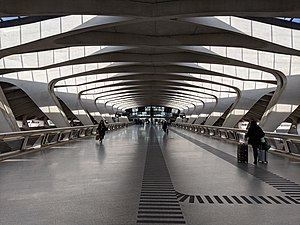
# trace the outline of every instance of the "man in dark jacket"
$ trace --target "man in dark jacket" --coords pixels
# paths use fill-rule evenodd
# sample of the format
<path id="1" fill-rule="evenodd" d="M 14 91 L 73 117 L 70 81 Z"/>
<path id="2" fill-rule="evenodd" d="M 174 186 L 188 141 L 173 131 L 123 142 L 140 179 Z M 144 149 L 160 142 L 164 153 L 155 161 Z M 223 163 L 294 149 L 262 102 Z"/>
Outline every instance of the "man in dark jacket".
<path id="1" fill-rule="evenodd" d="M 164 121 L 162 127 L 162 128 L 167 135 L 168 133 L 168 126 L 167 121 Z"/>
<path id="2" fill-rule="evenodd" d="M 265 136 L 265 134 L 261 128 L 257 125 L 256 121 L 251 121 L 250 126 L 247 133 L 246 133 L 245 137 L 248 138 L 248 143 L 252 145 L 253 151 L 254 160 L 254 164 L 257 164 L 258 150 L 259 147 L 261 143 L 261 138 Z"/>
<path id="3" fill-rule="evenodd" d="M 104 139 L 105 133 L 108 129 L 107 128 L 105 125 L 103 120 L 101 120 L 97 128 L 98 132 L 98 133 L 100 137 L 99 140 L 101 144 L 103 139 Z"/>

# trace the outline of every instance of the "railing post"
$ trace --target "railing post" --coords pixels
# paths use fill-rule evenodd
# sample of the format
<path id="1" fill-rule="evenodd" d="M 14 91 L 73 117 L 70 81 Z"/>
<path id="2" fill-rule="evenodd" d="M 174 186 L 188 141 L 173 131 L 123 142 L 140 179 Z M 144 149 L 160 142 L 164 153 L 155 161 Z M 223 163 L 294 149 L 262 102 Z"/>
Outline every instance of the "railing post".
<path id="1" fill-rule="evenodd" d="M 58 135 L 57 142 L 60 142 L 61 140 L 62 133 L 61 131 Z"/>
<path id="2" fill-rule="evenodd" d="M 41 146 L 45 146 L 47 141 L 48 135 L 48 133 L 45 133 L 43 136 L 43 138 L 41 142 Z"/>
<path id="3" fill-rule="evenodd" d="M 290 148 L 289 147 L 286 139 L 283 139 L 283 145 L 285 154 L 286 153 L 290 153 Z"/>
<path id="4" fill-rule="evenodd" d="M 25 151 L 26 147 L 28 142 L 29 136 L 25 136 L 23 141 L 22 144 L 20 151 Z"/>

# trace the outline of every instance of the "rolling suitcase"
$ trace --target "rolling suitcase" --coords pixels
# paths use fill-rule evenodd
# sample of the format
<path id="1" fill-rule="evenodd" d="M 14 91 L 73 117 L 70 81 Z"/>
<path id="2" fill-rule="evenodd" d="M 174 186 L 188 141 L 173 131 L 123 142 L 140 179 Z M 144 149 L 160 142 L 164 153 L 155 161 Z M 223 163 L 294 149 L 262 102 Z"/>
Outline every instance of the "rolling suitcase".
<path id="1" fill-rule="evenodd" d="M 248 163 L 248 145 L 244 143 L 239 143 L 237 149 L 237 161 L 240 163 Z"/>
<path id="2" fill-rule="evenodd" d="M 266 150 L 259 149 L 258 152 L 258 162 L 263 163 L 268 163 L 268 154 Z"/>

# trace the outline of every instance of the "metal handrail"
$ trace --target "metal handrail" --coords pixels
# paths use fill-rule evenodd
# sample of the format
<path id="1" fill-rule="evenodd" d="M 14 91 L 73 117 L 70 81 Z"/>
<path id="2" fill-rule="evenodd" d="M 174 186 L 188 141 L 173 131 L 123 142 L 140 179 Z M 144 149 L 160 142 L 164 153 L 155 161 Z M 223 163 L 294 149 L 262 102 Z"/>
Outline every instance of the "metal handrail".
<path id="1" fill-rule="evenodd" d="M 89 125 L 87 126 L 81 126 L 71 127 L 57 128 L 43 129 L 39 130 L 21 131 L 14 132 L 0 133 L 0 141 L 9 138 L 19 136 L 28 136 L 42 134 L 54 132 L 58 132 L 70 130 L 74 130 L 90 128 L 96 127 L 96 125 Z"/>
<path id="2" fill-rule="evenodd" d="M 97 125 L 89 125 L 85 126 L 67 127 L 60 128 L 56 128 L 37 130 L 12 132 L 0 133 L 0 159 L 8 155 L 15 154 L 21 151 L 26 151 L 34 149 L 38 149 L 46 146 L 68 141 L 88 136 L 91 136 L 96 134 Z M 112 131 L 118 129 L 128 126 L 127 123 L 118 122 L 116 123 L 112 123 L 105 125 L 108 127 L 108 131 Z"/>
<path id="3" fill-rule="evenodd" d="M 222 139 L 230 140 L 236 142 L 245 142 L 245 135 L 247 130 L 235 128 L 223 127 L 203 125 L 184 123 L 172 123 L 172 126 L 178 127 L 186 130 Z M 300 157 L 300 135 L 292 134 L 281 133 L 271 132 L 265 132 L 265 138 L 271 145 L 273 150 L 281 151 L 281 152 L 294 154 Z"/>

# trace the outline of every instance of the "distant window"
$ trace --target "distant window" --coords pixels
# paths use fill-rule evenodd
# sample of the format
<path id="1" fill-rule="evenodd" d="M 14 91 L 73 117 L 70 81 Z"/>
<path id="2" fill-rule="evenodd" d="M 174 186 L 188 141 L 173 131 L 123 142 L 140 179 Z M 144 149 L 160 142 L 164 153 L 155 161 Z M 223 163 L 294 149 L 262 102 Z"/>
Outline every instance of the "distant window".
<path id="1" fill-rule="evenodd" d="M 0 22 L 3 22 L 8 21 L 21 19 L 26 17 L 24 16 L 11 16 L 9 17 L 0 17 Z"/>
<path id="2" fill-rule="evenodd" d="M 275 18 L 279 19 L 291 22 L 296 23 L 300 23 L 300 18 L 296 18 L 282 17 L 277 17 Z"/>
<path id="3" fill-rule="evenodd" d="M 299 23 L 300 23 L 300 18 L 293 18 L 292 22 Z"/>

